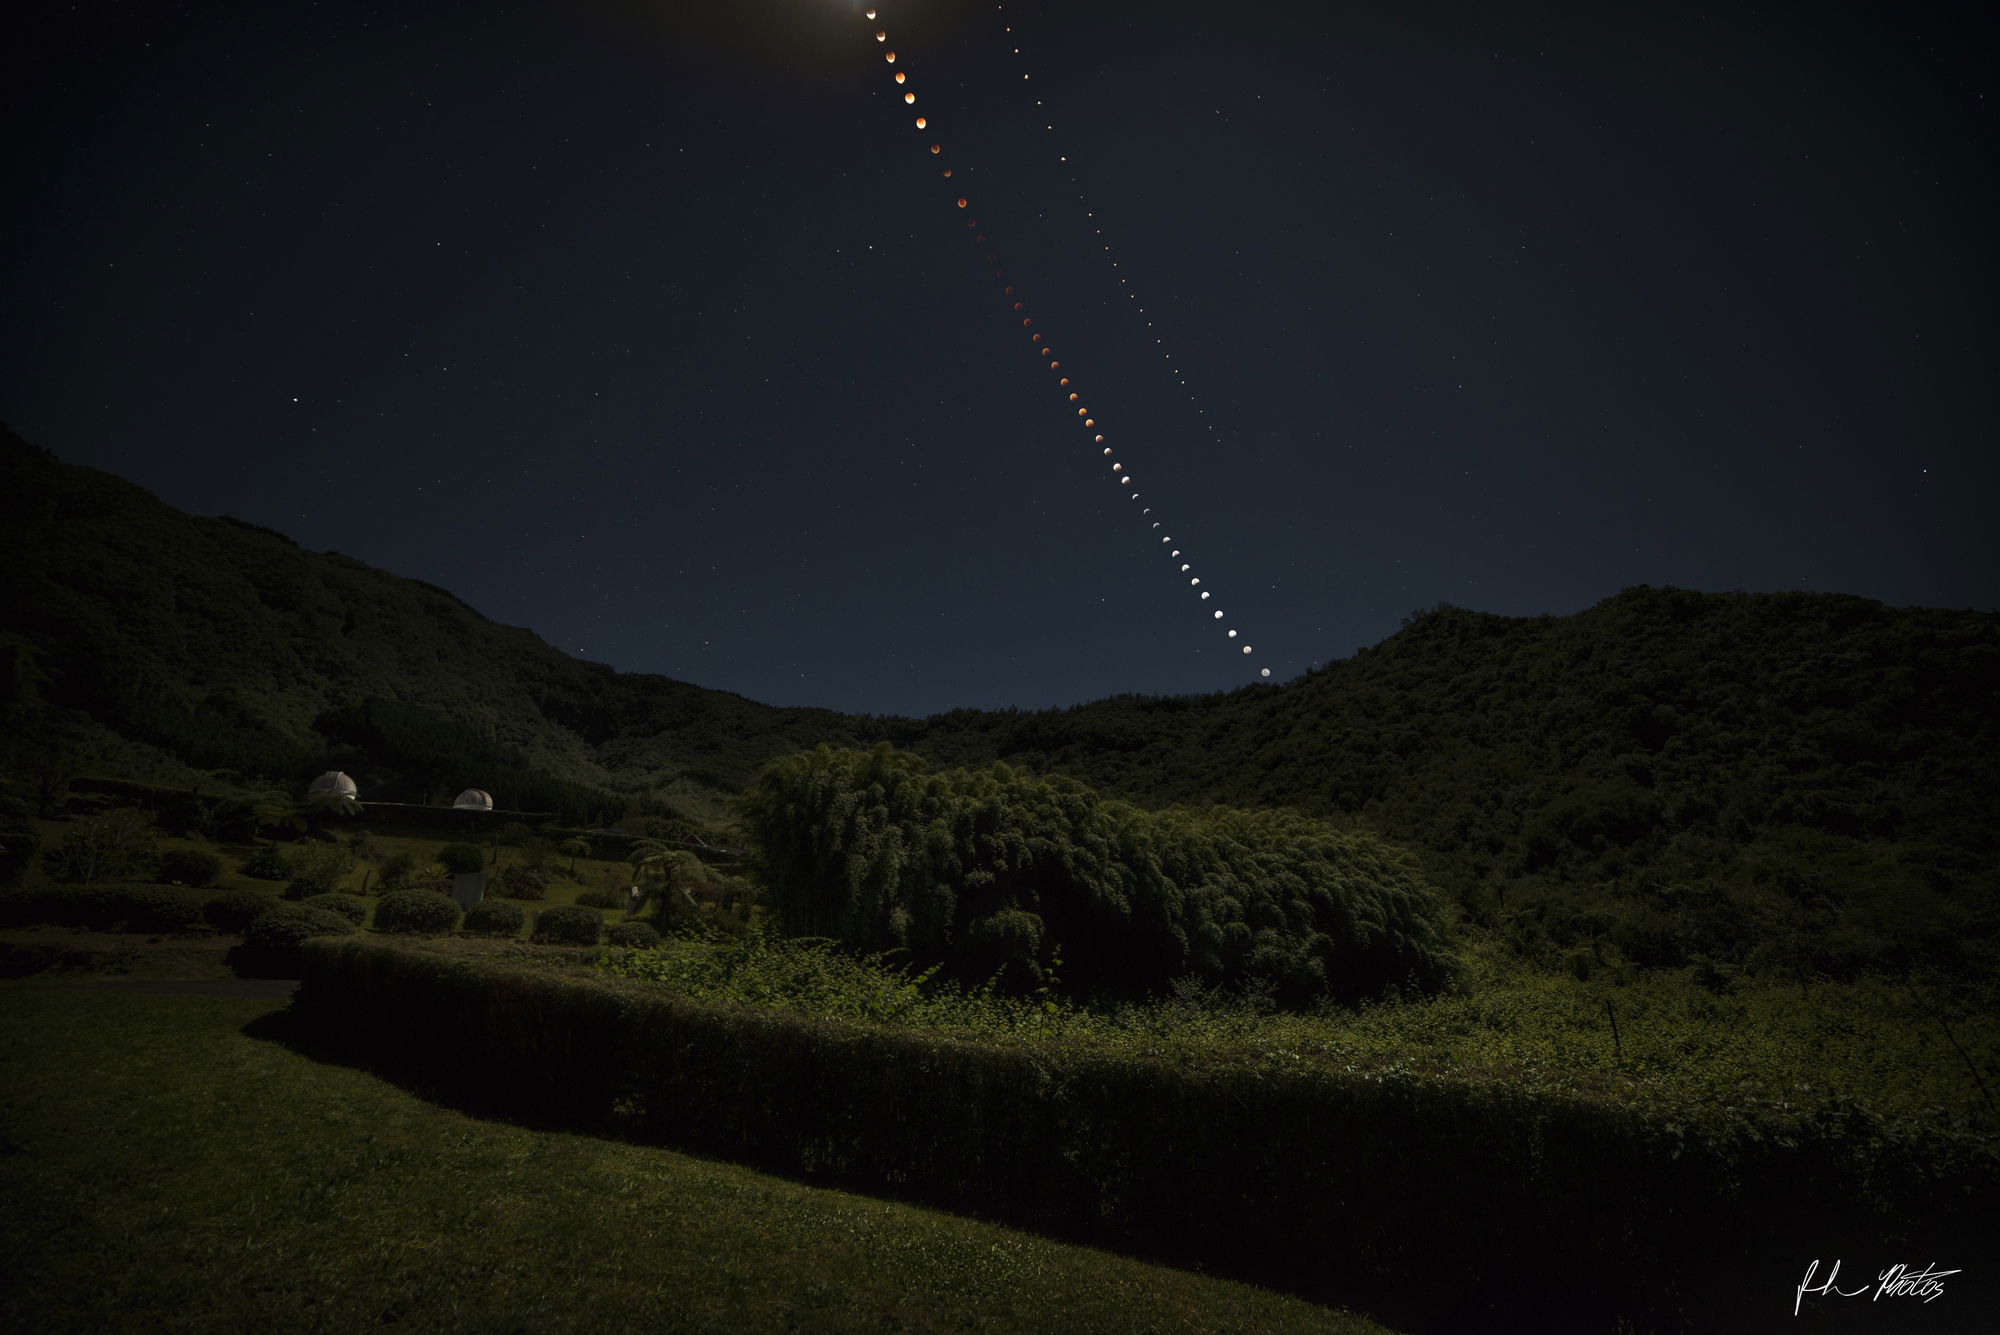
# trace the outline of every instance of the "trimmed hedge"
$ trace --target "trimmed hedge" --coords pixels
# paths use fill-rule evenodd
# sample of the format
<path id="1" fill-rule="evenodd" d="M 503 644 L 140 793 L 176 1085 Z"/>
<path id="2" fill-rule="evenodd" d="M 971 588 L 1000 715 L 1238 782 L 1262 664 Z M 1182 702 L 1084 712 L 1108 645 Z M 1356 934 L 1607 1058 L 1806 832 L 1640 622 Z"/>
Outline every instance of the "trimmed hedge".
<path id="1" fill-rule="evenodd" d="M 595 908 L 573 904 L 553 907 L 536 914 L 533 937 L 535 941 L 567 945 L 594 946 L 598 943 L 603 927 L 601 916 Z"/>
<path id="2" fill-rule="evenodd" d="M 628 920 L 611 925 L 606 934 L 607 942 L 614 947 L 646 949 L 658 946 L 661 941 L 661 934 L 650 923 Z"/>
<path id="3" fill-rule="evenodd" d="M 246 944 L 263 951 L 295 947 L 316 936 L 353 934 L 357 927 L 342 914 L 307 905 L 286 902 L 275 906 L 251 922 L 245 934 Z"/>
<path id="4" fill-rule="evenodd" d="M 346 918 L 337 913 L 291 901 L 280 901 L 248 924 L 243 945 L 231 954 L 237 973 L 251 976 L 295 977 L 302 968 L 301 946 L 313 937 L 351 935 L 359 929 Z"/>
<path id="5" fill-rule="evenodd" d="M 533 1113 L 620 1130 L 790 1173 L 812 1174 L 1229 1273 L 1326 1301 L 1366 1307 L 1419 1301 L 1440 1328 L 1495 1329 L 1531 1309 L 1536 1329 L 1734 1328 L 1796 1281 L 1815 1238 L 1862 1238 L 1884 1256 L 1979 1256 L 2000 1246 L 2000 1170 L 1990 1154 L 1943 1134 L 1901 1139 L 1866 1114 L 1687 1123 L 1608 1102 L 1530 1094 L 1514 1086 L 1392 1074 L 1343 1077 L 1271 1063 L 1183 1066 L 1045 1045 L 999 1045 L 683 1001 L 662 990 L 575 969 L 555 970 L 431 953 L 416 944 L 352 940 L 308 943 L 296 1011 L 318 1033 L 390 1064 Z"/>
<path id="6" fill-rule="evenodd" d="M 204 918 L 216 931 L 233 935 L 242 935 L 254 920 L 280 902 L 272 894 L 246 889 L 230 890 L 210 900 L 204 907 Z"/>
<path id="7" fill-rule="evenodd" d="M 461 842 L 445 845 L 438 854 L 435 860 L 453 874 L 468 874 L 483 871 L 487 864 L 486 853 L 476 845 Z"/>
<path id="8" fill-rule="evenodd" d="M 221 874 L 222 862 L 216 854 L 202 850 L 176 849 L 161 853 L 157 860 L 157 874 L 162 881 L 197 888 L 212 887 Z"/>
<path id="9" fill-rule="evenodd" d="M 361 926 L 367 919 L 367 906 L 365 901 L 357 896 L 335 892 L 314 895 L 300 901 L 301 907 L 322 909 L 339 915 L 357 927 Z"/>
<path id="10" fill-rule="evenodd" d="M 473 906 L 464 916 L 463 931 L 478 935 L 508 937 L 518 936 L 525 921 L 525 911 L 517 905 L 501 899 L 486 899 Z"/>
<path id="11" fill-rule="evenodd" d="M 9 927 L 36 924 L 60 925 L 101 931 L 160 934 L 207 932 L 210 926 L 203 910 L 212 897 L 209 892 L 185 887 L 154 885 L 130 885 L 72 889 L 54 888 L 9 891 L 0 896 L 0 925 Z"/>
<path id="12" fill-rule="evenodd" d="M 430 890 L 403 890 L 384 895 L 377 904 L 374 925 L 379 931 L 407 935 L 438 935 L 452 931 L 458 925 L 459 913 L 455 902 L 449 897 Z"/>

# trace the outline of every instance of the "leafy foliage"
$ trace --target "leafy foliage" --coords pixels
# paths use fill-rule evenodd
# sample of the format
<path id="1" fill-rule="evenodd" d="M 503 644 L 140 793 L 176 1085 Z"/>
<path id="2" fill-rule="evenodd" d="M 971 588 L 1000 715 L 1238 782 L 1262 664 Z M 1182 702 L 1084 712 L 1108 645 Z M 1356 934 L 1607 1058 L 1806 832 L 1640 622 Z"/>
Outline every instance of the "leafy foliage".
<path id="1" fill-rule="evenodd" d="M 382 893 L 407 887 L 417 871 L 415 855 L 407 850 L 400 850 L 390 854 L 382 860 L 379 871 L 378 884 Z"/>
<path id="2" fill-rule="evenodd" d="M 303 907 L 336 913 L 358 927 L 366 921 L 367 907 L 365 900 L 352 895 L 331 892 L 314 895 L 300 901 Z"/>
<path id="3" fill-rule="evenodd" d="M 606 933 L 606 941 L 611 946 L 632 949 L 650 949 L 659 945 L 662 939 L 660 933 L 649 923 L 633 920 L 611 924 Z"/>
<path id="4" fill-rule="evenodd" d="M 251 922 L 280 903 L 269 893 L 248 889 L 229 890 L 209 900 L 202 910 L 204 918 L 215 931 L 235 935 L 243 934 Z"/>
<path id="5" fill-rule="evenodd" d="M 551 881 L 549 874 L 544 870 L 538 870 L 516 865 L 508 865 L 498 874 L 499 892 L 514 898 L 535 901 L 545 898 Z"/>
<path id="6" fill-rule="evenodd" d="M 284 892 L 286 898 L 298 900 L 338 891 L 356 864 L 352 846 L 345 841 L 335 840 L 330 842 L 310 842 L 302 845 L 286 859 L 289 882 Z"/>
<path id="7" fill-rule="evenodd" d="M 453 874 L 467 874 L 482 871 L 486 864 L 486 853 L 476 845 L 460 842 L 446 845 L 439 852 L 435 860 Z"/>
<path id="8" fill-rule="evenodd" d="M 410 935 L 436 935 L 452 931 L 458 922 L 459 914 L 456 904 L 448 897 L 429 890 L 401 890 L 382 896 L 376 907 L 375 926 L 379 931 Z"/>
<path id="9" fill-rule="evenodd" d="M 589 946 L 597 944 L 603 929 L 602 918 L 596 909 L 573 904 L 556 906 L 536 914 L 533 940 L 554 944 Z"/>
<path id="10" fill-rule="evenodd" d="M 239 869 L 244 876 L 256 879 L 272 881 L 290 881 L 292 873 L 291 860 L 283 850 L 275 846 L 266 846 L 258 849 L 240 864 Z"/>
<path id="11" fill-rule="evenodd" d="M 1300 1005 L 1325 997 L 1358 998 L 1405 986 L 1431 991 L 1445 982 L 1449 969 L 1438 897 L 1390 850 L 1370 839 L 1285 813 L 1227 810 L 1149 812 L 1101 797 L 1074 780 L 1026 778 L 1006 768 L 927 774 L 920 759 L 884 746 L 869 754 L 820 750 L 774 763 L 757 781 L 744 802 L 746 825 L 761 853 L 780 929 L 795 935 L 833 937 L 864 953 L 905 948 L 918 963 L 941 963 L 958 976 L 983 977 L 1007 969 L 1022 986 L 1042 981 L 1060 951 L 1068 982 L 1081 989 L 1132 997 L 1161 991 L 1182 975 Z"/>
<path id="12" fill-rule="evenodd" d="M 306 940 L 320 936 L 355 934 L 358 928 L 345 917 L 337 913 L 291 901 L 282 901 L 251 921 L 244 933 L 244 942 L 237 960 L 239 971 L 254 976 L 295 976 L 301 965 L 300 950 Z"/>
<path id="13" fill-rule="evenodd" d="M 177 849 L 160 853 L 157 862 L 157 874 L 162 881 L 200 888 L 213 886 L 221 873 L 222 865 L 220 857 L 210 851 L 195 849 Z"/>
<path id="14" fill-rule="evenodd" d="M 511 937 L 519 935 L 525 920 L 525 911 L 518 906 L 505 900 L 489 898 L 479 902 L 466 912 L 462 926 L 466 932 L 477 935 Z"/>
<path id="15" fill-rule="evenodd" d="M 44 857 L 44 866 L 51 878 L 62 883 L 94 885 L 110 880 L 126 879 L 151 869 L 157 841 L 150 817 L 142 811 L 123 808 L 105 811 L 77 821 L 68 830 L 60 843 Z"/>
<path id="16" fill-rule="evenodd" d="M 17 884 L 40 846 L 40 835 L 32 823 L 26 819 L 8 816 L 0 818 L 0 885 Z"/>

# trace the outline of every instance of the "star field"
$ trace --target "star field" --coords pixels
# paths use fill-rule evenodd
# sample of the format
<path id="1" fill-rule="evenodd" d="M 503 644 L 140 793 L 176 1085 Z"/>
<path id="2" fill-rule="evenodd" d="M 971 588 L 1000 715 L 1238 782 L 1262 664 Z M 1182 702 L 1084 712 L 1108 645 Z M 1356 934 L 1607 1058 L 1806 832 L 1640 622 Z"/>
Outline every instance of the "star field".
<path id="1" fill-rule="evenodd" d="M 1995 605 L 1993 34 L 1957 7 L 1805 4 L 1692 13 L 1581 6 L 880 4 L 762 0 L 719 6 L 509 3 L 33 7 L 8 86 L 0 418 L 66 460 L 119 472 L 192 513 L 228 513 L 437 585 L 578 655 L 776 702 L 895 714 L 1233 688 L 1256 678 L 1208 613 L 1223 606 L 1278 682 L 1392 633 L 1412 608 L 1441 602 L 1512 615 L 1573 612 L 1630 585 L 1845 591 L 1899 604 Z M 1075 425 L 981 257 L 993 248 L 1138 483 L 1123 487 Z M 1170 561 L 1145 524 L 1164 515 L 1182 558 Z M 967 241 L 963 196 L 989 244 Z"/>

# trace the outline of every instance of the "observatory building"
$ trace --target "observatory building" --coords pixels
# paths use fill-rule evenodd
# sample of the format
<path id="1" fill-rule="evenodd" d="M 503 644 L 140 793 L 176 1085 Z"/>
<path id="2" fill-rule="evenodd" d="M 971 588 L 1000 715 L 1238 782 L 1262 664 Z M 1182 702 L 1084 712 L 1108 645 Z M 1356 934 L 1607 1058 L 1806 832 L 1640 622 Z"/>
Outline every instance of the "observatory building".
<path id="1" fill-rule="evenodd" d="M 454 809 L 465 810 L 491 811 L 494 807 L 493 799 L 489 793 L 484 790 L 469 788 L 458 795 L 453 804 Z"/>
<path id="2" fill-rule="evenodd" d="M 343 772 L 329 771 L 314 779 L 309 786 L 307 797 L 308 801 L 331 800 L 358 802 L 358 790 L 353 780 Z"/>

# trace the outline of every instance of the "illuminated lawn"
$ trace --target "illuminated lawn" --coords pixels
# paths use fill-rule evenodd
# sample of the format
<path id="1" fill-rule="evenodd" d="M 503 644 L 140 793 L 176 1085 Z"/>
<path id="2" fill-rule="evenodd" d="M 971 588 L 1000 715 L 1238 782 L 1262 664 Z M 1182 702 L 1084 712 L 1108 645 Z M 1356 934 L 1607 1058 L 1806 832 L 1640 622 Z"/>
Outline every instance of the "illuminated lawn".
<path id="1" fill-rule="evenodd" d="M 8 985 L 0 988 L 0 1257 L 0 1328 L 26 1331 L 313 1330 L 982 1331 L 1382 1331 L 1375 1324 L 1294 1299 L 931 1211 L 799 1183 L 657 1149 L 485 1120 L 430 1103 L 363 1071 L 315 1061 L 281 1042 L 280 1004 L 267 1000 Z"/>

